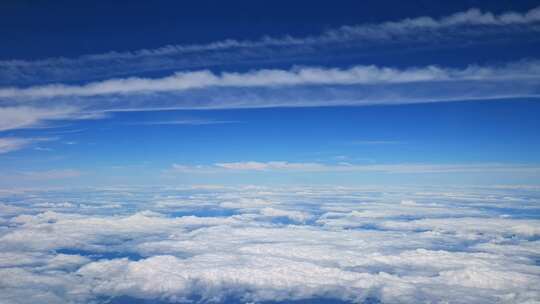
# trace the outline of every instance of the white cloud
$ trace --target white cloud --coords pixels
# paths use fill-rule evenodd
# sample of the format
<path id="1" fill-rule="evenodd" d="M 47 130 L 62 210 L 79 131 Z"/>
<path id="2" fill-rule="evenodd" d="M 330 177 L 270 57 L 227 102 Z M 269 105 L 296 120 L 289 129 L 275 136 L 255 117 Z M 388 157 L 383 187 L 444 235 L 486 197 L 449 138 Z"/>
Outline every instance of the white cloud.
<path id="1" fill-rule="evenodd" d="M 364 164 L 360 165 L 341 162 L 336 164 L 291 162 L 281 161 L 258 162 L 256 161 L 246 161 L 244 162 L 216 163 L 212 165 L 185 165 L 173 164 L 169 172 L 186 173 L 221 173 L 229 171 L 264 171 L 277 172 L 281 171 L 288 172 L 375 172 L 396 174 L 405 173 L 461 173 L 490 172 L 525 173 L 536 174 L 540 173 L 540 167 L 522 164 L 487 163 L 473 164 Z"/>
<path id="2" fill-rule="evenodd" d="M 5 153 L 7 153 L 13 151 L 18 150 L 26 146 L 31 143 L 31 141 L 27 139 L 19 138 L 0 138 L 0 154 Z"/>
<path id="3" fill-rule="evenodd" d="M 19 129 L 36 128 L 42 128 L 49 127 L 50 122 L 54 121 L 65 120 L 94 119 L 104 118 L 107 114 L 98 112 L 90 113 L 85 112 L 73 106 L 53 106 L 41 106 L 37 107 L 29 106 L 0 106 L 0 132 Z M 48 141 L 57 139 L 50 137 L 33 138 L 11 137 L 0 137 L 0 154 L 19 150 L 38 142 Z M 35 150 L 50 151 L 50 148 L 44 147 L 36 147 Z"/>
<path id="4" fill-rule="evenodd" d="M 347 69 L 317 68 L 294 68 L 290 70 L 258 70 L 242 73 L 213 73 L 209 71 L 183 72 L 162 78 L 138 78 L 114 79 L 80 85 L 61 85 L 32 86 L 24 88 L 0 88 L 0 119 L 0 130 L 6 130 L 44 126 L 49 121 L 71 119 L 93 119 L 106 117 L 107 112 L 135 111 L 250 108 L 388 105 L 453 101 L 490 100 L 539 97 L 540 65 L 537 61 L 523 61 L 502 66 L 471 66 L 461 69 L 457 69 L 432 66 L 400 69 L 372 66 L 358 66 Z M 182 119 L 171 121 L 137 122 L 150 125 L 168 125 L 172 124 L 197 125 L 220 123 L 237 123 L 237 121 L 202 119 Z M 382 144 L 382 142 L 373 142 L 369 144 Z"/>
<path id="5" fill-rule="evenodd" d="M 156 49 L 146 49 L 130 52 L 112 52 L 84 56 L 77 58 L 52 58 L 34 61 L 14 60 L 0 61 L 0 80 L 9 83 L 15 83 L 19 81 L 42 82 L 46 79 L 57 82 L 67 80 L 90 78 L 105 78 L 111 75 L 122 75 L 138 72 L 171 69 L 181 69 L 235 62 L 246 60 L 264 60 L 270 52 L 274 61 L 280 58 L 285 61 L 290 51 L 310 54 L 322 46 L 330 44 L 334 48 L 339 48 L 340 44 L 346 44 L 350 48 L 352 44 L 358 49 L 375 44 L 398 43 L 402 41 L 433 43 L 446 39 L 466 38 L 469 44 L 487 40 L 485 33 L 511 32 L 516 31 L 534 33 L 539 30 L 535 26 L 540 20 L 540 8 L 537 7 L 525 12 L 503 12 L 499 14 L 472 9 L 439 18 L 425 16 L 375 24 L 365 24 L 346 26 L 325 31 L 319 34 L 305 37 L 265 37 L 254 41 L 229 39 L 201 45 L 171 45 Z M 255 50 L 239 56 L 235 52 L 241 49 Z M 483 39 L 470 39 L 479 36 Z M 448 31 L 453 35 L 445 35 Z"/>
<path id="6" fill-rule="evenodd" d="M 24 138 L 10 137 L 6 137 L 4 138 L 0 138 L 0 154 L 6 153 L 22 149 L 26 147 L 35 143 L 40 142 L 52 140 L 54 140 L 54 138 Z"/>
<path id="7" fill-rule="evenodd" d="M 451 220 L 447 219 L 423 219 L 407 222 L 396 222 L 390 221 L 380 223 L 380 227 L 389 229 L 406 230 L 412 230 L 423 229 L 435 231 L 456 233 L 457 232 L 464 234 L 475 233 L 501 235 L 507 234 L 518 235 L 524 237 L 534 237 L 540 235 L 540 227 L 537 220 L 522 220 L 498 218 L 499 219 L 485 219 L 479 223 L 478 218 L 460 218 Z"/>
<path id="8" fill-rule="evenodd" d="M 421 192 L 417 189 L 399 188 L 281 188 L 248 187 L 242 188 L 206 188 L 200 189 L 97 189 L 69 194 L 75 203 L 65 204 L 66 191 L 54 192 L 0 192 L 0 198 L 12 205 L 31 208 L 15 208 L 12 213 L 0 215 L 6 222 L 0 229 L 0 303 L 103 303 L 120 296 L 176 302 L 200 297 L 202 301 L 219 302 L 231 298 L 241 302 L 276 301 L 325 297 L 357 302 L 369 299 L 386 303 L 406 302 L 499 303 L 534 302 L 540 298 L 540 267 L 534 264 L 540 242 L 533 240 L 540 235 L 538 219 L 499 218 L 495 208 L 522 210 L 536 205 L 526 199 L 539 197 L 538 188 L 512 189 L 444 188 Z M 195 216 L 189 214 L 223 207 L 235 209 L 236 214 Z M 34 208 L 45 201 L 66 212 L 36 213 Z M 131 202 L 112 215 L 106 205 L 117 199 L 123 202 L 127 196 Z M 266 217 L 289 217 L 296 225 L 272 224 Z M 76 209 L 78 202 L 94 205 L 95 209 Z M 179 217 L 174 215 L 182 205 L 187 214 Z M 155 204 L 164 200 L 178 202 L 172 205 Z M 311 224 L 307 219 L 319 219 Z"/>
<path id="9" fill-rule="evenodd" d="M 267 217 L 284 217 L 289 219 L 295 222 L 301 223 L 305 222 L 311 218 L 311 215 L 308 213 L 299 211 L 278 209 L 270 207 L 267 207 L 260 210 L 260 214 Z"/>
<path id="10" fill-rule="evenodd" d="M 219 204 L 219 207 L 223 208 L 232 209 L 238 209 L 254 211 L 262 207 L 268 207 L 276 204 L 276 202 L 261 198 L 249 198 L 233 196 L 231 197 L 225 197 L 221 197 L 224 201 Z"/>
<path id="11" fill-rule="evenodd" d="M 317 171 L 325 168 L 325 165 L 314 163 L 293 163 L 282 161 L 261 162 L 251 161 L 245 162 L 219 163 L 214 164 L 217 167 L 232 170 L 253 170 L 257 171 L 272 170 L 290 170 L 309 171 L 313 170 Z"/>
<path id="12" fill-rule="evenodd" d="M 116 94 L 132 94 L 154 92 L 180 91 L 213 87 L 264 87 L 287 86 L 316 85 L 361 85 L 453 81 L 515 81 L 531 79 L 537 81 L 540 77 L 540 62 L 526 62 L 512 63 L 502 67 L 491 67 L 469 66 L 463 69 L 456 69 L 433 66 L 418 68 L 399 69 L 373 66 L 355 66 L 349 69 L 300 67 L 289 70 L 260 70 L 243 73 L 224 72 L 220 74 L 215 74 L 208 70 L 189 72 L 178 72 L 171 76 L 155 79 L 134 77 L 123 79 L 114 79 L 80 85 L 65 85 L 59 84 L 21 88 L 0 88 L 0 98 L 8 99 L 17 98 L 48 98 L 72 96 L 86 97 Z"/>
<path id="13" fill-rule="evenodd" d="M 80 116 L 75 108 L 71 107 L 55 108 L 45 108 L 43 107 L 39 108 L 20 106 L 22 107 L 0 107 L 0 131 L 15 129 L 37 127 L 42 126 L 42 123 L 48 120 L 70 119 L 74 116 Z"/>

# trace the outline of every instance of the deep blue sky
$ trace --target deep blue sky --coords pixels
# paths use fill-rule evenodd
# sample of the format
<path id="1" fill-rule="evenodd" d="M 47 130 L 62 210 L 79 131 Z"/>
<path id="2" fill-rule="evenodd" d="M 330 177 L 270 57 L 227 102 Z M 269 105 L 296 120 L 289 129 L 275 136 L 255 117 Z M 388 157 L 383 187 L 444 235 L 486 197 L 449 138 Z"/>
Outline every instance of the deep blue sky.
<path id="1" fill-rule="evenodd" d="M 500 91 L 494 98 L 486 88 L 475 101 L 466 99 L 447 102 L 436 94 L 440 88 L 412 87 L 406 93 L 414 96 L 413 104 L 385 105 L 238 109 L 231 105 L 222 110 L 155 110 L 163 105 L 155 96 L 107 95 L 98 100 L 85 97 L 32 99 L 26 104 L 15 97 L 0 98 L 0 108 L 31 106 L 40 109 L 65 109 L 75 105 L 98 115 L 90 120 L 75 118 L 43 118 L 23 126 L 11 126 L 0 132 L 0 138 L 23 138 L 28 143 L 0 154 L 0 167 L 5 173 L 0 185 L 17 186 L 61 185 L 195 183 L 327 183 L 331 184 L 400 183 L 515 183 L 534 184 L 540 182 L 540 174 L 533 169 L 540 164 L 540 105 L 538 101 L 538 74 L 523 81 L 479 81 L 468 86 L 452 83 L 442 95 L 453 96 L 490 85 Z M 82 85 L 90 81 L 104 81 L 111 78 L 142 77 L 160 78 L 177 72 L 207 69 L 212 72 L 245 72 L 268 68 L 287 70 L 296 65 L 346 69 L 350 67 L 372 65 L 397 69 L 420 68 L 432 65 L 459 70 L 471 65 L 499 67 L 512 62 L 522 62 L 525 67 L 539 55 L 538 22 L 508 26 L 468 25 L 396 36 L 401 42 L 371 40 L 322 45 L 313 47 L 299 46 L 270 49 L 212 51 L 189 53 L 187 63 L 178 63 L 186 57 L 179 55 L 163 66 L 156 67 L 154 61 L 141 68 L 137 59 L 129 62 L 138 68 L 125 68 L 114 58 L 102 63 L 85 63 L 79 56 L 155 49 L 168 45 L 203 45 L 227 39 L 258 41 L 263 37 L 309 37 L 346 25 L 379 25 L 385 22 L 425 16 L 437 19 L 474 8 L 497 15 L 510 11 L 524 13 L 540 5 L 540 1 L 380 1 L 306 1 L 199 1 L 190 3 L 175 1 L 3 1 L 0 5 L 0 59 L 5 70 L 0 75 L 0 87 L 30 88 L 34 86 L 60 83 Z M 508 166 L 484 172 L 364 172 L 338 172 L 343 164 L 352 165 Z M 239 172 L 211 172 L 217 163 L 246 163 L 251 161 L 265 163 L 275 161 L 322 164 L 328 168 L 315 172 L 299 170 L 250 170 Z M 295 94 L 294 87 L 283 97 L 278 87 L 263 95 L 256 90 L 241 88 L 233 92 L 222 90 L 229 98 L 286 99 Z M 168 97 L 166 105 L 182 106 L 185 99 L 194 103 L 205 102 L 208 96 L 219 100 L 222 93 L 219 88 L 206 95 Z M 103 112 L 109 102 L 116 102 L 124 109 L 135 97 L 146 108 L 133 112 Z M 343 86 L 331 84 L 321 86 L 329 96 L 340 96 Z M 23 63 L 21 70 L 8 70 L 13 59 Z M 72 58 L 70 65 L 53 60 L 58 57 Z M 191 168 L 188 172 L 171 169 L 175 164 Z M 420 100 L 424 90 L 429 91 L 428 102 Z M 24 64 L 46 60 L 36 65 L 25 70 Z M 371 84 L 359 89 L 369 92 Z M 392 96 L 398 102 L 401 92 Z M 349 100 L 357 95 L 347 92 Z M 303 93 L 302 98 L 314 98 Z"/>
<path id="2" fill-rule="evenodd" d="M 256 39 L 264 35 L 273 36 L 287 34 L 302 36 L 317 33 L 325 29 L 348 25 L 383 22 L 423 16 L 439 17 L 477 7 L 495 13 L 507 11 L 526 11 L 539 5 L 539 1 L 526 0 L 516 1 L 492 1 L 470 0 L 442 1 L 414 0 L 405 2 L 396 0 L 338 1 L 326 2 L 320 1 L 237 1 L 229 2 L 204 0 L 187 2 L 171 1 L 159 1 L 152 3 L 145 1 L 51 1 L 26 0 L 22 1 L 3 1 L 0 5 L 0 34 L 2 38 L 1 59 L 34 59 L 61 56 L 71 57 L 87 54 L 157 48 L 169 44 L 206 43 L 224 39 Z M 512 50 L 525 54 L 528 50 Z"/>

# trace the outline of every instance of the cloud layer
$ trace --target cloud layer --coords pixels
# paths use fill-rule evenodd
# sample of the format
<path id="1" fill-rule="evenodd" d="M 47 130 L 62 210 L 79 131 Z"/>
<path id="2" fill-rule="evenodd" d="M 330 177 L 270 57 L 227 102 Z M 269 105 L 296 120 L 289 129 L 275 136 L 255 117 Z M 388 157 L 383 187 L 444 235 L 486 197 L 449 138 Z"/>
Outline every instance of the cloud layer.
<path id="1" fill-rule="evenodd" d="M 464 303 L 526 303 L 540 300 L 540 268 L 538 264 L 540 227 L 538 216 L 538 188 L 524 187 L 419 189 L 409 188 L 316 188 L 212 187 L 206 186 L 189 188 L 109 188 L 80 190 L 76 192 L 33 192 L 13 190 L 0 192 L 0 229 L 0 300 L 4 303 L 82 303 L 116 303 L 138 299 L 168 302 L 276 302 L 306 299 L 334 299 L 352 303 L 426 303 L 441 302 Z"/>

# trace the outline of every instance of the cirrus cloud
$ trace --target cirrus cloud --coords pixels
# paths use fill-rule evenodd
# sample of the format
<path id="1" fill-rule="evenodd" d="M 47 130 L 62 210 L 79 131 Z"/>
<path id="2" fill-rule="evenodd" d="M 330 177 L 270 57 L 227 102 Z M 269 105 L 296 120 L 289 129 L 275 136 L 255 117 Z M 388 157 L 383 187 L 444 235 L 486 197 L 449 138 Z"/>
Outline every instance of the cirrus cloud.
<path id="1" fill-rule="evenodd" d="M 538 24 L 540 20 L 540 8 L 536 7 L 524 12 L 507 11 L 499 14 L 474 8 L 438 18 L 423 16 L 373 24 L 346 25 L 317 34 L 303 37 L 295 37 L 288 35 L 280 37 L 264 37 L 258 40 L 243 40 L 227 39 L 199 45 L 170 45 L 155 49 L 145 49 L 129 52 L 114 52 L 86 55 L 76 58 L 49 58 L 35 61 L 15 60 L 0 61 L 0 83 L 15 84 L 22 82 L 32 83 L 92 79 L 152 71 L 178 69 L 189 69 L 249 61 L 265 61 L 269 55 L 275 61 L 287 61 L 289 57 L 307 56 L 315 54 L 326 46 L 333 50 L 343 47 L 353 48 L 359 51 L 374 45 L 394 45 L 413 41 L 418 44 L 434 44 L 446 40 L 465 38 L 469 43 L 481 43 L 502 32 L 535 33 L 539 31 Z M 475 37 L 483 39 L 470 39 Z"/>

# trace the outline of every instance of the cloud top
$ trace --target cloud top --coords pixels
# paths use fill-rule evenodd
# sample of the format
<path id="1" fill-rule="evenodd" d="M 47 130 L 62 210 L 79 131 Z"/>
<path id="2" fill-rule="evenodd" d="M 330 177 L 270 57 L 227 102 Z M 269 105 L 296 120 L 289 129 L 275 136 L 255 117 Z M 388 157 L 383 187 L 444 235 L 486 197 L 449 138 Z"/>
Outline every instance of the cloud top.
<path id="1" fill-rule="evenodd" d="M 390 303 L 407 302 L 500 303 L 531 302 L 540 299 L 540 268 L 537 264 L 539 224 L 536 202 L 539 188 L 516 187 L 420 189 L 410 188 L 389 188 L 301 187 L 270 188 L 250 187 L 139 188 L 84 189 L 79 192 L 54 191 L 38 192 L 13 190 L 0 192 L 0 224 L 5 227 L 0 235 L 0 300 L 4 303 L 35 303 L 38 299 L 51 303 L 108 303 L 116 300 L 212 303 L 310 300 L 328 298 L 351 303 L 379 302 Z"/>

